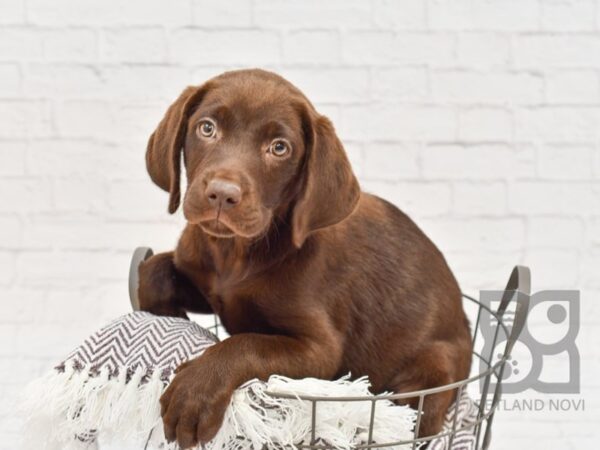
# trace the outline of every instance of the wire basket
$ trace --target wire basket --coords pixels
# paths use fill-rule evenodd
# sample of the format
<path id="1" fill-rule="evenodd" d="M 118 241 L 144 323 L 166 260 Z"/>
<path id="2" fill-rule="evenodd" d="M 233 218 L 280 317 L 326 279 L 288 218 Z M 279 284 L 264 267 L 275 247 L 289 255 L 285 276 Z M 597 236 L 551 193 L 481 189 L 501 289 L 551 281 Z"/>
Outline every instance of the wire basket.
<path id="1" fill-rule="evenodd" d="M 493 312 L 491 305 L 487 305 L 471 296 L 463 294 L 463 303 L 469 317 L 473 318 L 472 347 L 473 360 L 470 378 L 453 383 L 433 388 L 409 392 L 358 397 L 330 397 L 275 393 L 270 393 L 273 397 L 297 399 L 311 403 L 311 443 L 298 445 L 298 449 L 319 450 L 334 450 L 333 446 L 324 444 L 317 439 L 317 429 L 319 405 L 325 402 L 370 402 L 370 416 L 367 443 L 353 446 L 355 450 L 399 447 L 416 449 L 421 448 L 433 441 L 444 440 L 441 448 L 452 449 L 454 440 L 459 433 L 467 433 L 473 437 L 469 449 L 488 449 L 490 445 L 493 420 L 501 398 L 503 377 L 512 350 L 526 322 L 529 311 L 530 281 L 530 270 L 524 266 L 515 266 L 500 299 L 498 308 Z M 383 401 L 398 401 L 418 398 L 417 416 L 412 439 L 392 442 L 373 442 L 374 426 L 377 420 L 377 403 Z M 457 400 L 451 406 L 447 416 L 453 417 L 451 424 L 435 435 L 419 437 L 419 431 L 425 397 L 447 391 L 455 391 Z M 140 247 L 134 252 L 130 267 L 129 292 L 134 310 L 140 309 L 137 294 L 139 264 L 154 254 L 150 248 Z M 477 418 L 466 425 L 459 425 L 457 421 L 460 398 L 464 392 L 468 392 L 477 409 Z M 486 339 L 491 339 L 480 351 L 478 345 L 482 337 L 481 329 L 483 320 L 490 320 Z M 213 315 L 214 323 L 207 328 L 218 336 L 222 328 L 217 315 Z"/>

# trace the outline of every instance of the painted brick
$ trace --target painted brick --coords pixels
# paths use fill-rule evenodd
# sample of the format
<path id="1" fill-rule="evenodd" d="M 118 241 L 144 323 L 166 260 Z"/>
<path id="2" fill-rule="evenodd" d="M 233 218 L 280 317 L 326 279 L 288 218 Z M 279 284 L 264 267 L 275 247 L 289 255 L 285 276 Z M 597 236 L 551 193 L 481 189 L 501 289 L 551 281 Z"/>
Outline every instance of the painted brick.
<path id="1" fill-rule="evenodd" d="M 442 71 L 432 74 L 432 88 L 434 97 L 442 101 L 465 103 L 533 104 L 540 103 L 543 98 L 543 79 L 539 76 L 526 73 L 487 73 L 464 71 Z"/>
<path id="2" fill-rule="evenodd" d="M 511 111 L 505 109 L 493 108 L 470 108 L 462 111 L 459 118 L 460 124 L 459 137 L 467 141 L 498 141 L 509 142 L 512 140 L 514 132 L 513 117 Z"/>
<path id="3" fill-rule="evenodd" d="M 292 82 L 310 98 L 319 98 L 322 102 L 343 103 L 351 103 L 362 102 L 368 97 L 369 85 L 369 74 L 367 70 L 363 69 L 324 69 L 300 69 L 284 70 L 280 73 Z"/>
<path id="4" fill-rule="evenodd" d="M 502 182 L 483 182 L 478 181 L 474 182 L 456 182 L 453 189 L 453 201 L 452 212 L 458 215 L 471 216 L 496 216 L 500 217 L 507 214 L 507 193 L 506 184 Z"/>
<path id="5" fill-rule="evenodd" d="M 167 49 L 165 31 L 159 27 L 146 28 L 148 27 L 136 28 L 123 27 L 116 29 L 110 29 L 103 32 L 101 41 L 102 57 L 103 60 L 113 62 L 133 62 L 156 63 L 165 62 L 167 57 Z"/>
<path id="6" fill-rule="evenodd" d="M 338 62 L 340 58 L 340 50 L 341 46 L 339 33 L 334 30 L 294 30 L 287 33 L 283 38 L 283 53 L 285 61 L 292 64 L 297 63 L 314 65 L 329 64 Z"/>
<path id="7" fill-rule="evenodd" d="M 600 99 L 600 78 L 597 72 L 587 70 L 581 71 L 566 71 L 550 72 L 546 78 L 546 95 L 548 102 L 555 103 L 597 104 Z"/>
<path id="8" fill-rule="evenodd" d="M 219 0 L 192 0 L 192 13 L 194 26 L 212 28 L 225 27 L 229 28 L 234 27 L 249 27 L 252 23 L 253 12 L 252 7 L 252 0 L 238 0 L 230 1 L 225 3 Z"/>
<path id="9" fill-rule="evenodd" d="M 273 31 L 251 30 L 218 30 L 183 29 L 174 31 L 170 38 L 170 51 L 173 62 L 184 63 L 191 61 L 197 65 L 201 65 L 225 63 L 233 63 L 237 65 L 258 65 L 278 62 L 280 58 L 280 36 Z"/>
<path id="10" fill-rule="evenodd" d="M 429 95 L 428 74 L 426 68 L 401 67 L 403 68 L 383 68 L 373 71 L 372 78 L 372 96 L 375 101 L 391 102 L 398 101 L 398 102 L 425 101 L 429 99 Z"/>
<path id="11" fill-rule="evenodd" d="M 4 24 L 8 24 L 23 23 L 25 20 L 25 0 L 15 0 L 13 1 L 6 1 L 0 2 L 0 23 Z"/>

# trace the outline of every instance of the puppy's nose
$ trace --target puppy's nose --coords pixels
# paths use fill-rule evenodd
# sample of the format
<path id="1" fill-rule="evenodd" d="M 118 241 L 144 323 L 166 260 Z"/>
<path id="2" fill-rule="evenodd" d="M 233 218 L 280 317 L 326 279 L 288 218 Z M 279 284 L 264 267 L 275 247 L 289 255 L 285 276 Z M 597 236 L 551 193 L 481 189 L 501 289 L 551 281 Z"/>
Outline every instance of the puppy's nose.
<path id="1" fill-rule="evenodd" d="M 217 179 L 213 179 L 208 184 L 205 193 L 209 203 L 214 207 L 219 207 L 222 209 L 228 209 L 233 207 L 239 203 L 241 199 L 241 188 L 236 184 L 228 181 Z"/>

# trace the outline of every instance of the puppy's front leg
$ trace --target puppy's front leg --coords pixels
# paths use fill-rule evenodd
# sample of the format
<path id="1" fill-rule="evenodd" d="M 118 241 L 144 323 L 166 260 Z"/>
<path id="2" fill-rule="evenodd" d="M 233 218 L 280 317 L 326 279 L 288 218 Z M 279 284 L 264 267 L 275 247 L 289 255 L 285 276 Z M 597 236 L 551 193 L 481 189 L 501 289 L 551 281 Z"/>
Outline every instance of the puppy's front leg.
<path id="1" fill-rule="evenodd" d="M 139 283 L 138 292 L 141 310 L 164 316 L 187 317 L 186 312 L 212 313 L 212 309 L 203 295 L 186 276 L 179 272 L 175 266 L 173 258 L 174 252 L 167 252 L 155 255 L 142 263 L 139 268 Z"/>
<path id="2" fill-rule="evenodd" d="M 177 370 L 177 374 L 161 398 L 162 415 L 166 439 L 170 441 L 176 440 L 183 449 L 202 443 L 209 442 L 217 433 L 222 423 L 225 411 L 229 403 L 234 390 L 246 381 L 255 378 L 266 380 L 270 375 L 278 374 L 294 378 L 315 377 L 328 379 L 333 377 L 339 369 L 342 351 L 341 339 L 326 319 L 312 321 L 312 327 L 307 329 L 304 335 L 271 335 L 252 333 L 234 335 L 227 339 L 210 347 L 199 357 L 180 366 Z"/>

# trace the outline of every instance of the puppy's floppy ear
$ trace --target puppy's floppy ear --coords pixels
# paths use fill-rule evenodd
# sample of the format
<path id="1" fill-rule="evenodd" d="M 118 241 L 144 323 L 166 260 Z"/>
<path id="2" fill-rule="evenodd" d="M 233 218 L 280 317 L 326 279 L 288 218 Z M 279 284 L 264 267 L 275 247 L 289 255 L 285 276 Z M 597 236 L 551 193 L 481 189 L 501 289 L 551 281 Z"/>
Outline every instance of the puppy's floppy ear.
<path id="1" fill-rule="evenodd" d="M 313 114 L 309 120 L 310 124 L 305 132 L 307 136 L 307 142 L 304 166 L 304 179 L 302 188 L 292 214 L 292 239 L 295 246 L 300 248 L 309 234 L 314 231 L 340 222 L 354 211 L 360 196 L 360 189 L 342 145 L 335 132 L 333 125 L 326 117 Z"/>
<path id="2" fill-rule="evenodd" d="M 198 87 L 187 87 L 170 107 L 156 129 L 149 138 L 146 154 L 146 167 L 153 182 L 170 194 L 168 210 L 172 215 L 177 209 L 180 202 L 180 163 L 182 147 L 184 143 L 187 130 L 187 121 L 194 106 L 198 104 L 206 90 L 205 85 Z"/>

